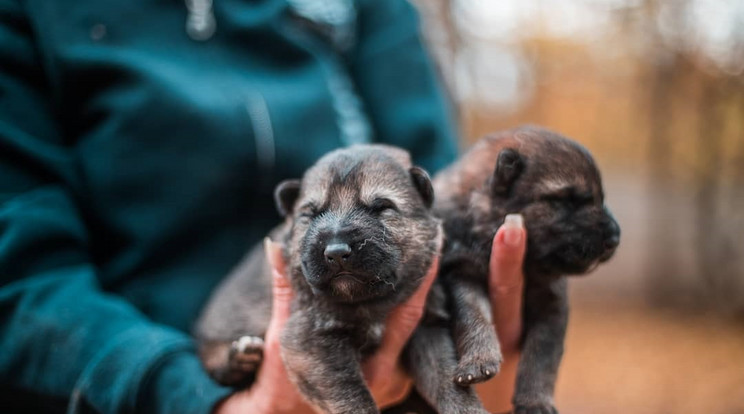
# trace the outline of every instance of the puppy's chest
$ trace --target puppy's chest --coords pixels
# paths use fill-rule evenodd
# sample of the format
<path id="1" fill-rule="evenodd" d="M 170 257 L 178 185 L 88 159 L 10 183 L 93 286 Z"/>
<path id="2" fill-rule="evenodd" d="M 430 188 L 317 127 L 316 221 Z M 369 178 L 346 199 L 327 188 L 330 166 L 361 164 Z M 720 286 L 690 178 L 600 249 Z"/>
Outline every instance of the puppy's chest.
<path id="1" fill-rule="evenodd" d="M 382 339 L 384 328 L 383 323 L 373 323 L 365 329 L 360 339 L 362 340 L 359 349 L 362 354 L 368 354 L 372 352 L 379 347 Z"/>
<path id="2" fill-rule="evenodd" d="M 315 332 L 324 332 L 332 336 L 340 337 L 351 342 L 352 346 L 363 354 L 367 354 L 373 351 L 380 345 L 384 331 L 384 322 L 377 322 L 346 320 L 339 318 L 329 318 L 324 320 L 315 320 Z"/>
<path id="3" fill-rule="evenodd" d="M 465 239 L 454 237 L 448 238 L 442 256 L 440 274 L 446 278 L 451 277 L 455 277 L 459 279 L 466 279 L 476 282 L 483 282 L 487 279 L 488 267 L 487 267 L 490 255 L 490 239 L 485 239 L 481 240 L 474 237 L 470 237 Z"/>

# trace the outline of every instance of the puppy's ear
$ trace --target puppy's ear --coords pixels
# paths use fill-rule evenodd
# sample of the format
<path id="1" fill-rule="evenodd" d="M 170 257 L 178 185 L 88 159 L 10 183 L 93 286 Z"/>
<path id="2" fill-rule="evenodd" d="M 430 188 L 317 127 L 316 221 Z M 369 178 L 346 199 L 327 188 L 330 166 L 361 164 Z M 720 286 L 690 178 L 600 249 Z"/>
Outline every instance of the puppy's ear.
<path id="1" fill-rule="evenodd" d="M 517 150 L 510 148 L 506 148 L 499 153 L 498 158 L 491 182 L 491 190 L 493 195 L 498 196 L 507 196 L 514 182 L 519 176 L 523 170 L 524 166 L 524 160 Z"/>
<path id="2" fill-rule="evenodd" d="M 414 185 L 420 194 L 427 208 L 431 208 L 434 197 L 434 193 L 431 181 L 428 173 L 420 167 L 414 166 L 409 169 L 409 172 L 412 178 Z"/>
<path id="3" fill-rule="evenodd" d="M 297 179 L 289 179 L 281 182 L 276 188 L 274 193 L 274 197 L 277 209 L 279 213 L 282 217 L 285 217 L 291 213 L 300 193 L 301 181 Z"/>

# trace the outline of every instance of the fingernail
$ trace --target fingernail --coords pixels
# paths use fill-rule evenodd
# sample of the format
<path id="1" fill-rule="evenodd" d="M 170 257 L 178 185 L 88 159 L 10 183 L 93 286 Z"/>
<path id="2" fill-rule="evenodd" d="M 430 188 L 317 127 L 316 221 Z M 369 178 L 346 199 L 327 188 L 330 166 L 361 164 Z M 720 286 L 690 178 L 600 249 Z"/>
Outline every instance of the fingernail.
<path id="1" fill-rule="evenodd" d="M 504 225 L 504 235 L 503 239 L 505 244 L 512 247 L 518 247 L 522 242 L 524 223 L 523 218 L 521 214 L 510 214 L 505 217 Z"/>

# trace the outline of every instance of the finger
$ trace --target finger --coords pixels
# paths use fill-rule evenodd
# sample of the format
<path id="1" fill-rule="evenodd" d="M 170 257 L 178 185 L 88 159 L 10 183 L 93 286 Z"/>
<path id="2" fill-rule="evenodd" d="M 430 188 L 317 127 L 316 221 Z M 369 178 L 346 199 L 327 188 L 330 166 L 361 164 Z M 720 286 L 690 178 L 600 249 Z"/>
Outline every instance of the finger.
<path id="1" fill-rule="evenodd" d="M 264 239 L 264 246 L 267 262 L 271 270 L 272 276 L 272 311 L 271 324 L 280 324 L 274 328 L 282 328 L 290 313 L 290 305 L 293 295 L 291 285 L 285 273 L 285 265 L 283 257 L 283 245 L 272 241 L 268 237 Z M 280 329 L 274 331 L 280 333 Z"/>
<path id="2" fill-rule="evenodd" d="M 518 349 L 522 328 L 522 306 L 524 279 L 522 267 L 525 255 L 527 234 L 523 224 L 523 216 L 516 214 L 506 215 L 505 223 L 497 232 L 493 241 L 489 269 L 489 290 L 493 311 L 494 324 L 504 352 L 514 351 Z"/>
<path id="3" fill-rule="evenodd" d="M 389 373 L 396 365 L 401 352 L 422 317 L 428 293 L 436 277 L 439 265 L 439 256 L 436 255 L 420 286 L 408 300 L 394 309 L 388 317 L 381 344 L 376 353 L 366 363 L 376 371 L 383 373 Z"/>
<path id="4" fill-rule="evenodd" d="M 283 257 L 283 244 L 272 242 L 267 236 L 264 240 L 264 246 L 267 263 L 272 273 L 272 313 L 265 339 L 264 358 L 259 369 L 256 384 L 267 387 L 267 390 L 274 392 L 276 387 L 283 387 L 292 390 L 282 361 L 280 355 L 280 336 L 290 313 L 290 305 L 293 295 L 291 286 L 284 272 L 285 267 Z"/>

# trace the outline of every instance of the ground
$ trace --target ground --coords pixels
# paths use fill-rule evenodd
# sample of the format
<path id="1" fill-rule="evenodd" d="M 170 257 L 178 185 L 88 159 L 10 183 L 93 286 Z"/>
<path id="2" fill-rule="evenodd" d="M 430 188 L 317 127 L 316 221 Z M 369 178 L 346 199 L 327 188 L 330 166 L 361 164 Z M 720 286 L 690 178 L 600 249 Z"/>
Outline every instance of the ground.
<path id="1" fill-rule="evenodd" d="M 658 414 L 681 413 L 731 414 L 744 413 L 744 325 L 709 315 L 683 314 L 638 306 L 602 305 L 594 303 L 589 305 L 575 305 L 567 337 L 566 353 L 556 389 L 556 401 L 562 412 L 574 414 Z"/>

